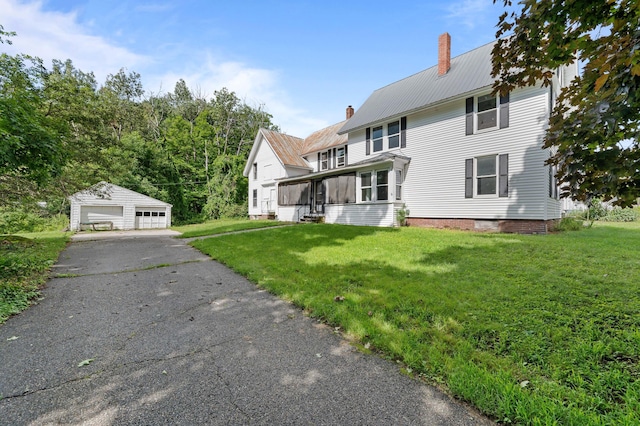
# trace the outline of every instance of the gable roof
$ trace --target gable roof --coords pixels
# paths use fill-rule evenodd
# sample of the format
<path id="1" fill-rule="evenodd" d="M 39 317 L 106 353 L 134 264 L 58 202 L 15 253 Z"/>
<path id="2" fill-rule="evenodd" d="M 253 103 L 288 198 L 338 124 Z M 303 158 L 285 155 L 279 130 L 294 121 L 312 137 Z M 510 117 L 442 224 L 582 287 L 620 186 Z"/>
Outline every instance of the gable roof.
<path id="1" fill-rule="evenodd" d="M 301 155 L 304 145 L 304 140 L 300 138 L 271 130 L 264 129 L 260 129 L 260 131 L 284 166 L 291 166 L 305 168 L 310 168 L 309 164 L 301 157 Z"/>
<path id="2" fill-rule="evenodd" d="M 339 135 L 338 132 L 348 120 L 345 120 L 315 132 L 308 136 L 304 141 L 304 147 L 302 155 L 308 154 L 314 152 L 323 150 L 337 145 L 346 144 L 348 140 L 347 134 Z"/>
<path id="3" fill-rule="evenodd" d="M 344 134 L 387 119 L 396 118 L 423 109 L 428 106 L 480 88 L 492 85 L 494 80 L 491 76 L 492 65 L 491 52 L 495 41 L 451 59 L 450 71 L 439 77 L 437 65 L 418 73 L 374 91 L 364 103 L 337 133 Z"/>
<path id="4" fill-rule="evenodd" d="M 130 197 L 134 197 L 140 200 L 146 200 L 149 206 L 161 206 L 172 207 L 172 205 L 168 203 L 120 186 L 103 181 L 101 181 L 88 188 L 77 192 L 68 197 L 73 202 L 82 202 L 94 200 L 111 200 L 114 193 L 118 193 L 125 194 Z"/>

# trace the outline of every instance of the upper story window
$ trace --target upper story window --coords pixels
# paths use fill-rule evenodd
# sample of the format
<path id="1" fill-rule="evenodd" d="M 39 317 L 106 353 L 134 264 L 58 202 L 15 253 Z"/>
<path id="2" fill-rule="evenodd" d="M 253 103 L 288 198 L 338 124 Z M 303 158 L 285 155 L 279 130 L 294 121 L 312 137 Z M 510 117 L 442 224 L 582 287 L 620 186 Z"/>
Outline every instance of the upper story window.
<path id="1" fill-rule="evenodd" d="M 336 165 L 337 167 L 341 167 L 345 166 L 346 162 L 346 152 L 345 147 L 341 147 L 336 149 Z"/>
<path id="2" fill-rule="evenodd" d="M 406 117 L 403 117 L 399 120 L 388 123 L 384 126 L 378 126 L 366 129 L 366 136 L 365 155 L 370 155 L 372 146 L 373 144 L 373 153 L 377 152 L 399 148 L 406 148 L 406 132 L 407 124 Z"/>
<path id="3" fill-rule="evenodd" d="M 497 98 L 493 95 L 490 94 L 477 97 L 477 129 L 480 130 L 496 127 L 497 125 Z"/>
<path id="4" fill-rule="evenodd" d="M 506 96 L 497 96 L 489 93 L 489 94 L 466 98 L 466 135 L 470 135 L 480 131 L 509 127 L 509 107 L 510 97 L 508 93 Z"/>
<path id="5" fill-rule="evenodd" d="M 322 152 L 321 155 L 320 170 L 327 170 L 328 168 L 328 152 Z"/>
<path id="6" fill-rule="evenodd" d="M 382 125 L 377 127 L 373 128 L 373 151 L 375 152 L 382 151 L 383 149 L 383 129 Z"/>
<path id="7" fill-rule="evenodd" d="M 253 163 L 253 179 L 256 180 L 257 180 L 258 176 L 258 167 L 257 163 Z"/>
<path id="8" fill-rule="evenodd" d="M 399 121 L 394 121 L 396 122 L 389 123 L 387 127 L 388 129 L 388 143 L 389 149 L 398 148 L 400 145 L 400 125 Z"/>

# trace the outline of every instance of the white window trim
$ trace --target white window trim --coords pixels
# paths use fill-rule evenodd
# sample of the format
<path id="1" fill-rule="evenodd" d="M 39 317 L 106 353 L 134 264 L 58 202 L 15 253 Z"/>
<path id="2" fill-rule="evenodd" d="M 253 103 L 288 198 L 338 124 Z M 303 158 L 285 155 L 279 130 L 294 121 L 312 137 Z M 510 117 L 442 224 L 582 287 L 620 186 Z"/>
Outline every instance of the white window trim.
<path id="1" fill-rule="evenodd" d="M 404 173 L 403 169 L 395 169 L 394 177 L 395 183 L 395 190 L 394 197 L 395 201 L 402 201 L 403 199 L 403 192 L 402 188 L 404 183 Z M 400 177 L 400 179 L 398 179 L 398 174 Z M 397 190 L 400 189 L 399 191 Z"/>
<path id="2" fill-rule="evenodd" d="M 395 174 L 392 168 L 380 168 L 378 169 L 371 169 L 358 172 L 357 177 L 357 195 L 356 204 L 362 204 L 389 203 L 395 202 Z M 385 185 L 387 188 L 387 200 L 377 200 L 377 190 L 378 186 L 377 181 L 377 172 L 387 171 L 387 182 Z M 362 200 L 362 181 L 361 176 L 366 173 L 371 174 L 371 185 L 363 188 L 371 188 L 371 200 L 369 201 Z"/>
<path id="3" fill-rule="evenodd" d="M 387 130 L 387 137 L 386 135 L 387 143 L 387 149 L 390 150 L 396 149 L 400 149 L 401 145 L 401 123 L 399 119 L 394 121 L 389 122 L 386 126 Z M 395 124 L 397 123 L 398 132 L 397 133 L 389 134 L 389 127 L 391 124 Z M 398 145 L 395 147 L 390 147 L 390 140 L 392 136 L 396 136 L 398 140 L 397 143 Z"/>
<path id="4" fill-rule="evenodd" d="M 338 147 L 336 150 L 336 168 L 343 167 L 346 165 L 346 149 L 343 145 L 343 147 Z M 342 155 L 339 155 L 339 154 L 342 149 Z M 339 163 L 342 161 L 342 164 Z"/>
<path id="5" fill-rule="evenodd" d="M 382 125 L 378 126 L 372 127 L 371 134 L 372 138 L 371 139 L 371 149 L 372 153 L 384 152 L 385 150 L 385 136 L 384 131 L 385 125 Z M 378 141 L 376 140 L 380 140 L 381 145 L 381 149 L 376 151 L 375 146 L 375 141 Z M 381 136 L 378 138 L 373 137 L 374 132 L 378 129 L 379 128 L 381 132 Z"/>
<path id="6" fill-rule="evenodd" d="M 480 112 L 478 110 L 478 106 L 479 98 L 487 95 L 491 93 L 486 93 L 473 96 L 474 100 L 473 106 L 474 108 L 474 122 L 473 126 L 474 134 L 478 134 L 498 130 L 500 127 L 500 99 L 499 95 L 494 95 L 495 101 L 495 108 L 488 110 Z M 480 129 L 478 128 L 479 120 L 478 114 L 482 114 L 489 111 L 495 111 L 496 117 L 496 125 L 488 128 Z"/>
<path id="7" fill-rule="evenodd" d="M 321 171 L 328 170 L 329 168 L 328 151 L 323 151 L 325 152 L 321 152 L 320 157 L 320 161 L 319 170 Z"/>
<path id="8" fill-rule="evenodd" d="M 481 198 L 499 198 L 499 177 L 500 179 L 499 170 L 499 154 L 488 154 L 486 155 L 481 155 L 474 157 L 473 184 L 474 182 L 474 197 Z M 478 175 L 478 159 L 485 157 L 495 157 L 495 170 L 493 175 Z M 495 177 L 495 192 L 491 194 L 479 194 L 478 191 L 479 187 L 478 183 L 478 179 L 492 176 Z"/>

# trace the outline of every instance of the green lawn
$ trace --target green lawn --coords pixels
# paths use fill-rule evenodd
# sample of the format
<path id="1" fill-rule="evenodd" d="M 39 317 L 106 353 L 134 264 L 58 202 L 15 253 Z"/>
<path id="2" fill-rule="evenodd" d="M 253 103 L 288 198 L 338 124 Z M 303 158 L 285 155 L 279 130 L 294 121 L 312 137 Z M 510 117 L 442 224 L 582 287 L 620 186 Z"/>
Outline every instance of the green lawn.
<path id="1" fill-rule="evenodd" d="M 312 315 L 340 328 L 364 350 L 373 350 L 402 363 L 406 371 L 443 386 L 452 394 L 471 403 L 498 421 L 521 424 L 640 424 L 640 223 L 626 224 L 597 224 L 583 231 L 537 236 L 477 233 L 413 228 L 391 229 L 330 225 L 305 225 L 223 236 L 193 242 L 194 246 L 232 267 L 264 288 L 302 307 Z"/>
<path id="2" fill-rule="evenodd" d="M 56 260 L 61 250 L 65 248 L 69 237 L 69 233 L 57 232 L 43 232 L 30 234 L 10 235 L 0 235 L 0 324 L 4 322 L 10 315 L 18 313 L 27 308 L 33 299 L 39 296 L 41 286 L 45 283 L 48 277 L 49 268 Z"/>
<path id="3" fill-rule="evenodd" d="M 218 219 L 199 224 L 172 227 L 172 229 L 183 233 L 181 237 L 186 238 L 196 237 L 220 234 L 237 231 L 286 225 L 288 223 L 271 220 L 259 220 L 237 219 Z"/>

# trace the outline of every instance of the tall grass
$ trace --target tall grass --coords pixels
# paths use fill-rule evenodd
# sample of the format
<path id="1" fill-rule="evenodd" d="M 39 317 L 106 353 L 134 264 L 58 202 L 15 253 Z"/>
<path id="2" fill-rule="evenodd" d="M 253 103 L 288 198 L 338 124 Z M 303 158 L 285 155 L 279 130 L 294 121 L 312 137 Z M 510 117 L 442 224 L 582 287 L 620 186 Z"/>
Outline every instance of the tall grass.
<path id="1" fill-rule="evenodd" d="M 636 223 L 597 225 L 584 231 L 541 236 L 472 233 L 411 228 L 386 229 L 330 225 L 312 225 L 275 229 L 198 241 L 194 245 L 270 291 L 301 306 L 311 314 L 341 328 L 357 343 L 403 363 L 407 371 L 443 385 L 454 395 L 469 402 L 499 421 L 527 424 L 640 424 L 640 225 Z"/>

